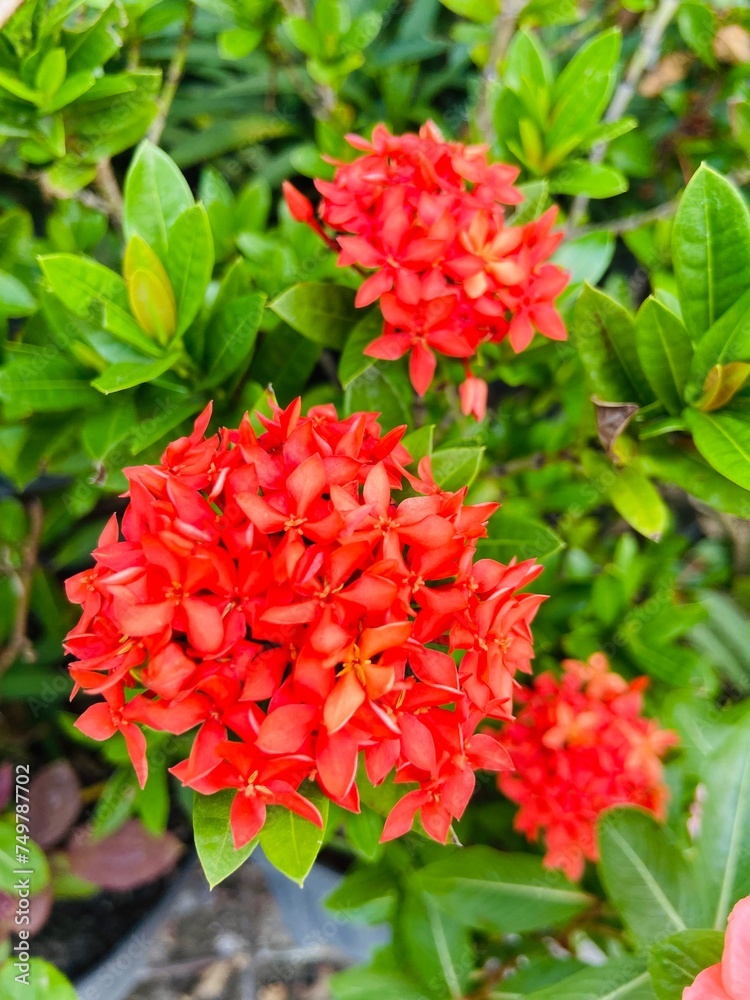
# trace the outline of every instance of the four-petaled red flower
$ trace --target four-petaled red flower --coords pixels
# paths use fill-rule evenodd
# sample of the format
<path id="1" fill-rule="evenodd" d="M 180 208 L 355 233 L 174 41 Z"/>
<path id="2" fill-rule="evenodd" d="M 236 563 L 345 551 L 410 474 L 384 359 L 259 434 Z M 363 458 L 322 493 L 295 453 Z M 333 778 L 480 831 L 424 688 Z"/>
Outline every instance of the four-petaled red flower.
<path id="1" fill-rule="evenodd" d="M 355 297 L 357 306 L 364 307 L 379 299 L 384 319 L 383 334 L 365 349 L 366 354 L 381 359 L 397 359 L 410 352 L 409 372 L 414 389 L 423 396 L 432 381 L 436 365 L 435 352 L 452 357 L 471 358 L 483 342 L 499 342 L 507 338 L 515 353 L 527 348 L 535 331 L 555 340 L 565 339 L 567 332 L 553 302 L 567 284 L 567 273 L 548 262 L 563 236 L 552 232 L 557 210 L 552 207 L 539 218 L 520 226 L 506 220 L 505 207 L 518 204 L 523 197 L 514 184 L 519 170 L 508 165 L 488 162 L 487 147 L 446 141 L 430 121 L 417 134 L 391 135 L 383 124 L 375 127 L 371 142 L 352 134 L 347 141 L 363 154 L 350 163 L 337 162 L 333 181 L 315 181 L 321 196 L 319 218 L 334 233 L 331 238 L 315 217 L 312 204 L 287 181 L 283 192 L 293 218 L 308 224 L 339 251 L 338 264 L 371 271 Z M 486 393 L 475 378 L 462 386 L 462 410 L 481 420 L 486 408 Z"/>
<path id="2" fill-rule="evenodd" d="M 159 465 L 126 469 L 130 500 L 120 525 L 112 518 L 94 551 L 95 566 L 68 581 L 69 599 L 82 606 L 81 620 L 65 640 L 77 688 L 104 698 L 84 711 L 77 725 L 95 740 L 122 733 L 142 785 L 147 775 L 145 727 L 175 734 L 195 732 L 190 753 L 172 771 L 184 784 L 203 794 L 236 788 L 230 817 L 236 846 L 249 842 L 263 826 L 268 806 L 284 807 L 320 825 L 321 814 L 303 793 L 313 783 L 343 808 L 359 811 L 358 764 L 362 754 L 369 779 L 377 785 L 395 771 L 395 782 L 414 786 L 389 817 L 384 839 L 406 832 L 418 812 L 429 835 L 443 840 L 468 803 L 477 769 L 503 770 L 511 763 L 498 735 L 476 733 L 485 718 L 509 718 L 514 673 L 529 670 L 532 651 L 529 625 L 542 598 L 518 592 L 541 572 L 533 560 L 506 565 L 474 556 L 495 504 L 466 505 L 465 490 L 445 492 L 433 481 L 427 459 L 415 475 L 405 469 L 412 460 L 401 442 L 405 427 L 382 436 L 375 413 L 357 413 L 340 420 L 333 406 L 318 406 L 302 417 L 298 402 L 205 438 L 211 407 L 197 419 L 194 432 L 168 446 Z M 400 495 L 406 479 L 411 494 Z"/>
<path id="3" fill-rule="evenodd" d="M 546 847 L 545 866 L 562 869 L 574 881 L 582 876 L 586 860 L 597 861 L 596 822 L 603 809 L 620 804 L 638 805 L 664 819 L 668 795 L 661 758 L 677 741 L 676 733 L 660 729 L 656 722 L 641 715 L 646 677 L 629 683 L 612 669 L 603 653 L 596 653 L 585 663 L 573 660 L 564 661 L 561 681 L 550 674 L 539 675 L 530 689 L 520 689 L 516 696 L 522 707 L 515 721 L 505 726 L 502 739 L 513 760 L 516 772 L 498 775 L 499 789 L 520 806 L 515 821 L 516 828 L 534 842 L 543 834 Z"/>

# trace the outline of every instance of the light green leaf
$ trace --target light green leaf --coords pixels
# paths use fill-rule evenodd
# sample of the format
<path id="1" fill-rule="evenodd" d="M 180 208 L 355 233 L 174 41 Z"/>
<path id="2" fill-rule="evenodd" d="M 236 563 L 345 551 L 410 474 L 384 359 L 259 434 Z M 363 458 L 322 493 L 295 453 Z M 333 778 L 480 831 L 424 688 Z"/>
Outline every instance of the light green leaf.
<path id="1" fill-rule="evenodd" d="M 0 969 L 0 994 L 4 1000 L 77 1000 L 77 993 L 64 974 L 43 959 L 31 958 L 27 981 L 18 979 L 18 970 L 14 964 L 13 959 L 9 959 Z"/>
<path id="2" fill-rule="evenodd" d="M 22 317 L 30 315 L 36 310 L 37 306 L 36 300 L 21 281 L 12 275 L 4 271 L 0 271 L 0 316 L 14 317 Z"/>
<path id="3" fill-rule="evenodd" d="M 169 230 L 180 215 L 193 206 L 194 200 L 188 184 L 178 167 L 168 155 L 148 141 L 144 141 L 139 147 L 131 163 L 125 180 L 124 197 L 123 230 L 126 242 L 135 234 L 140 235 L 166 264 L 167 260 Z"/>
<path id="4" fill-rule="evenodd" d="M 723 512 L 750 519 L 750 493 L 727 479 L 709 465 L 695 452 L 683 452 L 672 446 L 666 447 L 655 442 L 641 445 L 636 464 L 647 476 L 675 484 L 686 492 Z"/>
<path id="5" fill-rule="evenodd" d="M 239 850 L 234 849 L 229 817 L 231 806 L 236 793 L 231 790 L 224 790 L 209 796 L 196 793 L 193 802 L 193 826 L 197 853 L 211 890 L 238 868 L 250 857 L 258 843 L 257 838 Z"/>
<path id="6" fill-rule="evenodd" d="M 673 935 L 657 943 L 651 948 L 648 959 L 648 966 L 654 991 L 658 1000 L 682 1000 L 684 990 L 692 984 L 699 973 L 705 969 L 720 962 L 723 951 L 724 936 L 720 931 L 704 930 L 686 930 Z"/>
<path id="7" fill-rule="evenodd" d="M 113 365 L 108 368 L 90 384 L 103 394 L 108 394 L 121 391 L 153 380 L 171 368 L 177 359 L 178 355 L 172 354 L 150 363 L 138 363 L 124 362 Z"/>
<path id="8" fill-rule="evenodd" d="M 496 933 L 520 933 L 562 925 L 587 909 L 591 903 L 591 897 L 573 885 L 558 871 L 545 869 L 540 858 L 525 854 L 504 853 L 485 846 L 474 846 L 446 853 L 446 857 L 423 868 L 415 876 L 415 884 L 464 925 Z"/>
<path id="9" fill-rule="evenodd" d="M 8 817 L 0 821 L 0 891 L 16 897 L 19 893 L 15 888 L 20 879 L 28 876 L 18 876 L 17 870 L 28 870 L 30 881 L 30 888 L 32 896 L 44 889 L 49 883 L 50 875 L 49 866 L 44 851 L 30 839 L 25 843 L 18 841 L 14 822 Z"/>
<path id="10" fill-rule="evenodd" d="M 540 561 L 545 561 L 564 547 L 564 543 L 560 537 L 540 519 L 509 514 L 503 508 L 493 516 L 489 523 L 489 539 L 479 539 L 479 550 L 483 557 L 492 558 L 506 564 L 515 556 L 520 560 L 534 558 Z"/>
<path id="11" fill-rule="evenodd" d="M 647 945 L 668 935 L 696 925 L 695 920 L 700 920 L 700 900 L 696 900 L 695 878 L 680 852 L 670 839 L 667 831 L 650 813 L 634 807 L 618 807 L 603 813 L 598 823 L 599 871 L 608 896 L 635 941 Z"/>
<path id="12" fill-rule="evenodd" d="M 272 806 L 268 808 L 267 818 L 260 835 L 260 843 L 267 860 L 281 872 L 301 886 L 304 882 L 316 859 L 323 842 L 324 831 L 328 815 L 329 800 L 315 787 L 301 789 L 301 793 L 318 807 L 323 820 L 323 830 L 284 807 Z"/>
<path id="13" fill-rule="evenodd" d="M 594 164 L 584 160 L 568 160 L 549 178 L 550 192 L 571 195 L 583 195 L 593 198 L 610 198 L 628 190 L 628 181 L 624 174 L 615 168 L 604 164 Z"/>
<path id="14" fill-rule="evenodd" d="M 700 834 L 697 847 L 696 869 L 699 876 L 697 890 L 705 900 L 709 913 L 705 926 L 724 931 L 729 913 L 738 900 L 750 894 L 750 855 L 747 848 L 747 833 L 750 828 L 750 719 L 746 718 L 732 726 L 731 736 L 704 760 L 701 781 L 705 788 L 702 810 Z"/>
<path id="15" fill-rule="evenodd" d="M 482 457 L 484 453 L 484 447 L 455 447 L 432 452 L 432 469 L 435 480 L 443 490 L 455 491 L 472 484 L 480 469 Z"/>
<path id="16" fill-rule="evenodd" d="M 691 409 L 686 409 L 683 415 L 699 452 L 713 467 L 728 479 L 747 490 L 750 490 L 750 420 L 728 409 L 710 413 L 704 413 Z"/>
<path id="17" fill-rule="evenodd" d="M 382 333 L 383 325 L 383 316 L 377 307 L 368 312 L 360 319 L 347 338 L 339 361 L 338 374 L 339 380 L 345 389 L 353 380 L 368 370 L 378 360 L 364 354 L 364 349 Z"/>
<path id="18" fill-rule="evenodd" d="M 69 254 L 52 254 L 40 258 L 41 267 L 55 295 L 77 316 L 90 319 L 100 318 L 105 328 L 122 341 L 152 357 L 161 356 L 161 348 L 139 326 L 130 313 L 126 284 L 120 276 L 100 263 L 84 256 Z"/>
<path id="19" fill-rule="evenodd" d="M 659 540 L 667 527 L 669 516 L 668 510 L 658 491 L 646 476 L 631 466 L 614 472 L 614 478 L 608 490 L 609 498 L 617 512 L 638 532 L 655 541 Z"/>
<path id="20" fill-rule="evenodd" d="M 673 258 L 683 316 L 687 329 L 694 341 L 699 340 L 705 333 L 739 298 L 747 289 L 750 282 L 750 214 L 742 197 L 733 185 L 704 163 L 692 178 L 681 200 L 673 228 Z"/>
<path id="21" fill-rule="evenodd" d="M 213 270 L 214 260 L 214 248 L 210 222 L 205 208 L 201 205 L 195 205 L 180 214 L 169 229 L 166 268 L 175 296 L 178 320 L 176 333 L 178 337 L 186 331 L 202 307 Z"/>
<path id="22" fill-rule="evenodd" d="M 681 320 L 656 298 L 650 296 L 642 305 L 637 315 L 635 328 L 637 352 L 644 373 L 657 398 L 661 400 L 670 413 L 679 414 L 683 407 L 683 398 L 693 352 L 692 343 Z"/>
<path id="23" fill-rule="evenodd" d="M 354 305 L 355 292 L 347 287 L 325 283 L 307 282 L 293 286 L 279 296 L 270 304 L 270 308 L 300 334 L 312 341 L 325 347 L 340 349 L 344 344 L 347 336 L 358 321 Z"/>

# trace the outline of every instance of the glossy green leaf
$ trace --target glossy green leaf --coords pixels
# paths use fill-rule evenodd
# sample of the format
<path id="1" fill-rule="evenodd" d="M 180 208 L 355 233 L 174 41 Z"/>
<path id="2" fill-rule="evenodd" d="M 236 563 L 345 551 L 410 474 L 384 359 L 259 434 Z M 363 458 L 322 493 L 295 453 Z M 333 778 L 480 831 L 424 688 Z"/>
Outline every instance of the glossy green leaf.
<path id="1" fill-rule="evenodd" d="M 714 366 L 740 361 L 750 361 L 750 288 L 711 326 L 711 327 L 698 342 L 690 369 L 690 375 L 687 387 L 687 396 L 690 401 L 696 401 L 703 393 L 706 379 Z"/>
<path id="2" fill-rule="evenodd" d="M 683 316 L 688 333 L 696 342 L 745 293 L 750 283 L 750 214 L 743 198 L 732 184 L 704 163 L 692 178 L 681 200 L 673 228 L 673 258 Z"/>
<path id="3" fill-rule="evenodd" d="M 121 391 L 150 381 L 157 378 L 171 368 L 177 359 L 177 355 L 168 355 L 157 361 L 142 364 L 125 362 L 113 365 L 108 368 L 91 383 L 100 393 L 107 394 Z"/>
<path id="4" fill-rule="evenodd" d="M 364 354 L 364 349 L 382 333 L 383 325 L 383 318 L 379 308 L 375 307 L 364 315 L 352 330 L 345 342 L 339 362 L 338 373 L 339 380 L 345 389 L 353 380 L 368 370 L 378 360 Z"/>
<path id="5" fill-rule="evenodd" d="M 202 384 L 204 388 L 217 386 L 236 374 L 245 370 L 250 363 L 265 306 L 266 297 L 261 292 L 240 296 L 226 303 L 210 321 L 206 333 L 205 366 L 208 372 Z"/>
<path id="6" fill-rule="evenodd" d="M 648 966 L 657 1000 L 682 1000 L 684 990 L 693 983 L 698 974 L 707 968 L 720 962 L 723 954 L 724 935 L 720 931 L 702 930 L 685 930 L 658 942 L 651 948 L 648 959 Z"/>
<path id="7" fill-rule="evenodd" d="M 722 410 L 711 413 L 702 413 L 696 410 L 690 409 L 684 411 L 684 418 L 699 452 L 714 468 L 732 482 L 750 491 L 750 420 L 746 416 L 730 410 Z"/>
<path id="8" fill-rule="evenodd" d="M 195 205 L 180 214 L 169 229 L 166 267 L 175 296 L 177 312 L 177 336 L 182 335 L 193 321 L 203 305 L 207 289 L 212 276 L 214 260 L 214 247 L 209 218 L 203 205 Z"/>
<path id="9" fill-rule="evenodd" d="M 87 257 L 70 254 L 51 254 L 40 258 L 41 267 L 54 293 L 66 307 L 77 316 L 90 319 L 100 318 L 105 328 L 122 341 L 150 356 L 159 356 L 162 350 L 140 327 L 129 311 L 127 288 L 123 279 L 117 274 L 103 265 Z"/>
<path id="10" fill-rule="evenodd" d="M 424 867 L 415 875 L 415 884 L 464 925 L 496 933 L 520 933 L 562 925 L 591 906 L 591 897 L 568 881 L 559 871 L 544 868 L 541 859 L 527 854 L 504 853 L 485 846 L 472 846 L 460 850 L 446 851 L 446 857 Z"/>
<path id="11" fill-rule="evenodd" d="M 585 284 L 576 302 L 572 330 L 572 341 L 580 356 L 587 379 L 593 391 L 603 402 L 635 402 L 649 390 L 637 356 L 635 338 L 635 325 L 632 317 L 621 305 L 601 290 Z"/>
<path id="12" fill-rule="evenodd" d="M 541 520 L 535 518 L 518 516 L 501 509 L 489 521 L 489 539 L 480 539 L 479 548 L 483 557 L 494 558 L 506 564 L 515 556 L 520 560 L 535 558 L 543 562 L 562 549 L 564 544 L 561 538 Z"/>
<path id="13" fill-rule="evenodd" d="M 328 909 L 346 919 L 375 924 L 382 923 L 393 917 L 397 896 L 396 887 L 384 878 L 383 871 L 376 866 L 368 865 L 347 873 L 340 883 L 326 898 L 325 904 Z M 379 824 L 382 832 L 382 820 Z"/>
<path id="14" fill-rule="evenodd" d="M 81 439 L 86 450 L 93 459 L 100 461 L 107 457 L 112 449 L 130 435 L 137 424 L 137 417 L 132 400 L 126 398 L 115 405 L 106 405 L 101 413 L 90 416 L 82 428 Z M 125 464 L 125 455 L 119 464 Z"/>
<path id="15" fill-rule="evenodd" d="M 407 378 L 400 369 L 386 363 L 382 368 L 377 363 L 347 385 L 344 397 L 345 410 L 348 414 L 362 410 L 372 410 L 381 414 L 381 424 L 387 429 L 411 423 L 411 410 L 412 390 Z"/>
<path id="16" fill-rule="evenodd" d="M 434 479 L 442 489 L 449 491 L 455 491 L 471 485 L 474 481 L 479 471 L 485 447 L 457 447 L 438 450 L 432 453 L 432 468 Z"/>
<path id="17" fill-rule="evenodd" d="M 132 161 L 126 177 L 124 191 L 123 230 L 127 241 L 134 234 L 141 236 L 166 264 L 167 260 L 169 230 L 178 217 L 195 203 L 188 184 L 178 167 L 167 154 L 146 140 L 139 147 Z"/>
<path id="18" fill-rule="evenodd" d="M 209 884 L 212 889 L 236 870 L 250 857 L 258 843 L 257 838 L 244 847 L 238 850 L 234 848 L 229 818 L 231 806 L 236 793 L 231 790 L 223 790 L 212 795 L 195 794 L 193 802 L 193 826 L 197 853 Z"/>
<path id="19" fill-rule="evenodd" d="M 593 198 L 609 198 L 625 192 L 628 188 L 628 180 L 621 171 L 605 164 L 595 164 L 585 160 L 568 160 L 550 177 L 549 184 L 551 193 L 574 195 L 583 195 Z"/>
<path id="20" fill-rule="evenodd" d="M 324 831 L 309 821 L 298 816 L 285 807 L 270 806 L 268 810 L 267 818 L 260 835 L 260 843 L 266 857 L 271 864 L 288 877 L 299 884 L 303 884 L 317 857 L 323 842 Z M 309 788 L 302 788 L 301 793 L 318 807 L 322 817 L 324 829 L 328 814 L 329 800 L 314 786 Z"/>
<path id="21" fill-rule="evenodd" d="M 617 512 L 638 532 L 655 541 L 659 540 L 667 527 L 669 516 L 668 509 L 654 485 L 645 475 L 630 466 L 614 472 L 614 478 L 608 489 L 609 498 Z"/>
<path id="22" fill-rule="evenodd" d="M 271 309 L 299 333 L 308 339 L 324 347 L 339 349 L 344 345 L 347 336 L 356 324 L 359 318 L 354 307 L 355 292 L 347 287 L 326 283 L 306 282 L 292 286 L 270 304 Z"/>
<path id="23" fill-rule="evenodd" d="M 387 972 L 373 970 L 369 967 L 356 966 L 333 975 L 330 986 L 334 1000 L 428 1000 L 426 994 L 420 989 L 419 984 L 401 975 L 397 969 Z"/>
<path id="24" fill-rule="evenodd" d="M 649 813 L 635 807 L 617 807 L 604 813 L 598 822 L 599 871 L 609 899 L 620 915 L 634 941 L 647 945 L 661 938 L 696 925 L 695 920 L 700 920 L 700 900 L 696 899 L 695 877 L 679 850 L 672 842 L 666 829 Z"/>
<path id="25" fill-rule="evenodd" d="M 700 777 L 705 790 L 701 811 L 701 824 L 696 857 L 697 884 L 708 909 L 708 918 L 704 926 L 723 931 L 729 914 L 736 902 L 750 893 L 750 855 L 747 849 L 747 832 L 750 827 L 750 718 L 735 723 L 724 742 L 704 760 Z"/>
<path id="26" fill-rule="evenodd" d="M 37 306 L 35 298 L 22 282 L 11 274 L 0 270 L 0 316 L 17 317 L 22 317 L 30 315 L 36 310 Z"/>
<path id="27" fill-rule="evenodd" d="M 692 342 L 681 320 L 655 297 L 650 296 L 642 305 L 637 315 L 635 328 L 637 352 L 643 371 L 656 397 L 662 401 L 671 414 L 679 414 L 683 407 L 683 399 L 693 353 Z"/>
<path id="28" fill-rule="evenodd" d="M 649 442 L 640 446 L 637 465 L 646 475 L 664 482 L 672 483 L 718 510 L 744 518 L 750 518 L 750 492 L 731 482 L 713 468 L 698 453 L 681 451 L 674 447 Z"/>

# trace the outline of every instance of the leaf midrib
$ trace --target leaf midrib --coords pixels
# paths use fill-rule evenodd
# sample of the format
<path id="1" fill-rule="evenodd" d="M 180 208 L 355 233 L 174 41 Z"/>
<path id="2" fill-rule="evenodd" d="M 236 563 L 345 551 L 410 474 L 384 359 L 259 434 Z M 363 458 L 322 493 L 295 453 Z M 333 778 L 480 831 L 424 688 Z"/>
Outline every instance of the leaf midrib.
<path id="1" fill-rule="evenodd" d="M 677 931 L 686 930 L 687 926 L 677 912 L 661 887 L 640 857 L 616 829 L 610 828 L 609 832 L 612 838 L 618 845 L 625 856 L 640 875 L 643 881 L 663 911 L 669 918 L 674 925 Z"/>

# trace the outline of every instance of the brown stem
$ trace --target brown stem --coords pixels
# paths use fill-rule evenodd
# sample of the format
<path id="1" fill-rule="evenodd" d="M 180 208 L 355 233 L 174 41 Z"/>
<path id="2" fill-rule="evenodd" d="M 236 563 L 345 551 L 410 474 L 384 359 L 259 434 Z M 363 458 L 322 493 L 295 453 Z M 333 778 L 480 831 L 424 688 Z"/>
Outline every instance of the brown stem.
<path id="1" fill-rule="evenodd" d="M 40 501 L 35 498 L 28 504 L 29 531 L 23 547 L 21 565 L 15 576 L 19 591 L 15 617 L 9 642 L 0 653 L 0 677 L 8 670 L 20 655 L 31 653 L 32 646 L 27 634 L 28 619 L 29 615 L 34 572 L 36 568 L 43 521 L 43 509 Z"/>
<path id="2" fill-rule="evenodd" d="M 97 164 L 95 184 L 105 204 L 107 213 L 115 224 L 119 226 L 122 222 L 123 210 L 123 197 L 112 167 L 111 160 L 107 158 Z"/>
<path id="3" fill-rule="evenodd" d="M 195 8 L 194 3 L 189 3 L 187 12 L 182 32 L 167 70 L 167 73 L 158 104 L 158 112 L 149 129 L 148 138 L 153 144 L 158 144 L 164 130 L 168 115 L 184 72 L 188 51 L 193 35 Z"/>

